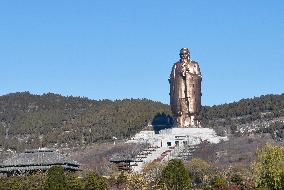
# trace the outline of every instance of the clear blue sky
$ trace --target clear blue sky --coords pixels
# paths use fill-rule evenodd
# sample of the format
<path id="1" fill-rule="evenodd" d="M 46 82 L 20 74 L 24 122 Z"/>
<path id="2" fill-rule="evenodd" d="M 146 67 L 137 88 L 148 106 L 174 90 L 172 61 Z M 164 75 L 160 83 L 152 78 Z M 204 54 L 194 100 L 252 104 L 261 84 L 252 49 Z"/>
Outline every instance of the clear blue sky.
<path id="1" fill-rule="evenodd" d="M 83 96 L 93 99 L 149 98 L 169 104 L 169 86 L 167 81 L 173 63 L 178 60 L 179 49 L 183 47 L 190 47 L 192 59 L 199 62 L 203 76 L 203 105 L 211 105 L 235 101 L 264 94 L 278 94 L 284 92 L 284 0 L 185 0 L 181 1 L 163 0 L 145 0 L 141 1 L 125 0 L 84 0 L 80 1 L 62 0 L 35 1 L 27 0 L 8 0 L 0 2 L 0 95 L 21 91 L 29 91 L 36 94 L 52 92 L 64 95 Z"/>

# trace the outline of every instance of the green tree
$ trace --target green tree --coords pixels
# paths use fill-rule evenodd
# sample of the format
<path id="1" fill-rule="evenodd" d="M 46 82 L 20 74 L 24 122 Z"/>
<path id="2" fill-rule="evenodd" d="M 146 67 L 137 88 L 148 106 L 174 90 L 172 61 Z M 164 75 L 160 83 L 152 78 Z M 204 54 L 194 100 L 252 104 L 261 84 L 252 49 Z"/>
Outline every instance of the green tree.
<path id="1" fill-rule="evenodd" d="M 210 185 L 211 188 L 209 189 L 216 190 L 225 190 L 227 189 L 226 180 L 225 180 L 220 176 L 216 176 L 211 180 Z"/>
<path id="2" fill-rule="evenodd" d="M 38 173 L 24 177 L 23 182 L 23 188 L 21 189 L 30 190 L 42 190 L 44 186 L 44 182 L 46 181 L 47 177 L 44 173 Z"/>
<path id="3" fill-rule="evenodd" d="M 47 179 L 45 183 L 44 188 L 46 190 L 69 190 L 69 189 L 66 182 L 66 177 L 64 172 L 64 168 L 61 166 L 53 166 L 48 170 Z"/>
<path id="4" fill-rule="evenodd" d="M 127 184 L 127 188 L 130 190 L 147 190 L 147 184 L 143 177 L 141 175 L 137 174 L 132 174 L 128 176 Z"/>
<path id="5" fill-rule="evenodd" d="M 69 189 L 74 190 L 83 190 L 83 181 L 80 177 L 79 179 L 79 176 L 73 173 L 68 173 L 66 176 L 67 186 L 68 184 Z"/>
<path id="6" fill-rule="evenodd" d="M 193 183 L 196 185 L 201 186 L 199 185 L 204 185 L 208 182 L 210 181 L 210 180 L 214 175 L 217 172 L 215 167 L 209 163 L 199 158 L 194 158 L 190 160 L 187 165 L 187 168 L 189 172 L 189 176 Z"/>
<path id="7" fill-rule="evenodd" d="M 284 147 L 275 146 L 273 145 L 267 144 L 262 148 L 257 151 L 257 157 L 258 157 L 257 161 L 253 164 L 253 168 L 256 176 L 256 183 L 258 187 L 262 187 L 275 190 L 279 190 L 283 189 L 284 185 Z"/>
<path id="8" fill-rule="evenodd" d="M 230 179 L 230 182 L 237 185 L 242 185 L 243 181 L 243 179 L 241 175 L 237 173 L 236 173 L 232 175 Z"/>
<path id="9" fill-rule="evenodd" d="M 21 177 L 16 176 L 12 176 L 10 177 L 1 177 L 0 180 L 0 190 L 5 190 L 9 189 L 14 190 L 19 190 L 23 189 L 23 185 L 22 182 Z"/>
<path id="10" fill-rule="evenodd" d="M 127 185 L 127 179 L 128 181 L 127 176 L 127 174 L 126 176 L 124 172 L 121 172 L 117 178 L 116 183 L 116 185 L 118 189 L 122 189 L 126 187 Z"/>
<path id="11" fill-rule="evenodd" d="M 105 190 L 107 189 L 107 185 L 105 179 L 97 174 L 96 173 L 92 173 L 88 175 L 85 180 L 85 190 Z"/>
<path id="12" fill-rule="evenodd" d="M 168 162 L 167 166 L 163 169 L 161 177 L 161 182 L 168 188 L 166 189 L 177 190 L 186 190 L 190 189 L 190 181 L 188 173 L 182 161 L 178 159 L 173 159 Z"/>
<path id="13" fill-rule="evenodd" d="M 163 163 L 153 163 L 153 162 L 145 165 L 143 169 L 144 172 L 143 177 L 144 175 L 144 179 L 147 183 L 147 189 L 150 190 L 159 190 L 164 189 L 161 183 L 160 183 L 162 172 L 165 166 Z"/>

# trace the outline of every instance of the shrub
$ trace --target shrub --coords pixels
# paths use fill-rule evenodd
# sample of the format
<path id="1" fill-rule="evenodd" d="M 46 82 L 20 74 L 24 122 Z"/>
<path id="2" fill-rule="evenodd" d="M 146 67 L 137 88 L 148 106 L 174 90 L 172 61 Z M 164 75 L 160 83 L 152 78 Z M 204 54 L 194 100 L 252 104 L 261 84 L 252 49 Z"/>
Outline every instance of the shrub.
<path id="1" fill-rule="evenodd" d="M 66 178 L 69 189 L 74 190 L 83 190 L 84 186 L 83 188 L 83 180 L 76 175 L 77 174 L 72 173 L 68 173 L 66 176 Z"/>
<path id="2" fill-rule="evenodd" d="M 234 184 L 238 185 L 242 185 L 243 181 L 243 179 L 241 175 L 237 173 L 236 173 L 232 175 L 230 179 L 230 183 L 231 182 Z"/>
<path id="3" fill-rule="evenodd" d="M 256 177 L 256 183 L 258 187 L 262 187 L 270 189 L 277 190 L 283 189 L 284 185 L 284 147 L 282 147 L 276 146 L 268 144 L 262 148 L 257 151 L 257 160 L 253 165 L 254 170 Z"/>
<path id="4" fill-rule="evenodd" d="M 166 184 L 164 185 L 168 188 L 166 189 L 177 190 L 186 190 L 190 189 L 190 182 L 188 173 L 186 170 L 182 161 L 178 159 L 173 159 L 168 162 L 167 166 L 163 169 L 161 177 L 161 183 Z"/>
<path id="5" fill-rule="evenodd" d="M 163 188 L 160 186 L 161 184 L 160 182 L 163 169 L 165 167 L 163 163 L 157 163 L 153 162 L 145 165 L 143 171 L 144 172 L 143 175 L 144 179 L 147 183 L 148 189 L 151 190 L 155 190 Z"/>
<path id="6" fill-rule="evenodd" d="M 105 179 L 97 174 L 96 173 L 92 173 L 88 175 L 85 180 L 85 190 L 105 190 L 107 189 L 107 185 Z"/>
<path id="7" fill-rule="evenodd" d="M 144 179 L 141 175 L 137 174 L 132 174 L 128 176 L 128 189 L 131 190 L 146 190 L 147 188 L 147 187 L 146 183 Z"/>
<path id="8" fill-rule="evenodd" d="M 46 190 L 69 190 L 69 189 L 66 182 L 66 178 L 64 172 L 64 168 L 61 166 L 53 166 L 48 170 L 47 179 L 45 183 L 44 188 Z"/>
<path id="9" fill-rule="evenodd" d="M 225 190 L 227 189 L 227 185 L 226 180 L 225 180 L 220 176 L 216 176 L 211 180 L 210 185 L 211 189 L 216 190 Z"/>
<path id="10" fill-rule="evenodd" d="M 216 172 L 216 169 L 212 165 L 205 161 L 199 158 L 194 158 L 190 160 L 187 166 L 189 172 L 189 176 L 193 183 L 193 184 L 198 186 L 207 184 L 208 180 L 209 182 L 211 178 Z"/>
<path id="11" fill-rule="evenodd" d="M 116 181 L 117 188 L 122 189 L 126 187 L 127 185 L 127 175 L 123 172 L 121 172 L 117 178 Z"/>

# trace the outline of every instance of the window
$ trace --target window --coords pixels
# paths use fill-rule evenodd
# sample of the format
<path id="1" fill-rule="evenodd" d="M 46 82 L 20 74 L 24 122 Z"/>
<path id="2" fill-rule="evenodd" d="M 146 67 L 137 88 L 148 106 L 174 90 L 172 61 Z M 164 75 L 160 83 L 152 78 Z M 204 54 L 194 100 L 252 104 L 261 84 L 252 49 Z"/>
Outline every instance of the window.
<path id="1" fill-rule="evenodd" d="M 167 146 L 170 147 L 171 146 L 171 142 L 167 142 Z"/>
<path id="2" fill-rule="evenodd" d="M 179 141 L 175 141 L 175 144 L 178 148 L 179 144 Z"/>

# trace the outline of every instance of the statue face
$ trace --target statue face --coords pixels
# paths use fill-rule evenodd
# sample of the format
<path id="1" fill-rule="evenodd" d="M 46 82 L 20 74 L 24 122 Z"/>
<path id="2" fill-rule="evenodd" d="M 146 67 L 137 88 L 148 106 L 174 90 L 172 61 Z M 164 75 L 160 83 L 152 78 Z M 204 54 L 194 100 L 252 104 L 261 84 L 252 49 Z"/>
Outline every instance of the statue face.
<path id="1" fill-rule="evenodd" d="M 180 58 L 184 60 L 187 59 L 189 59 L 189 53 L 185 51 L 184 50 L 181 54 L 180 52 Z"/>

